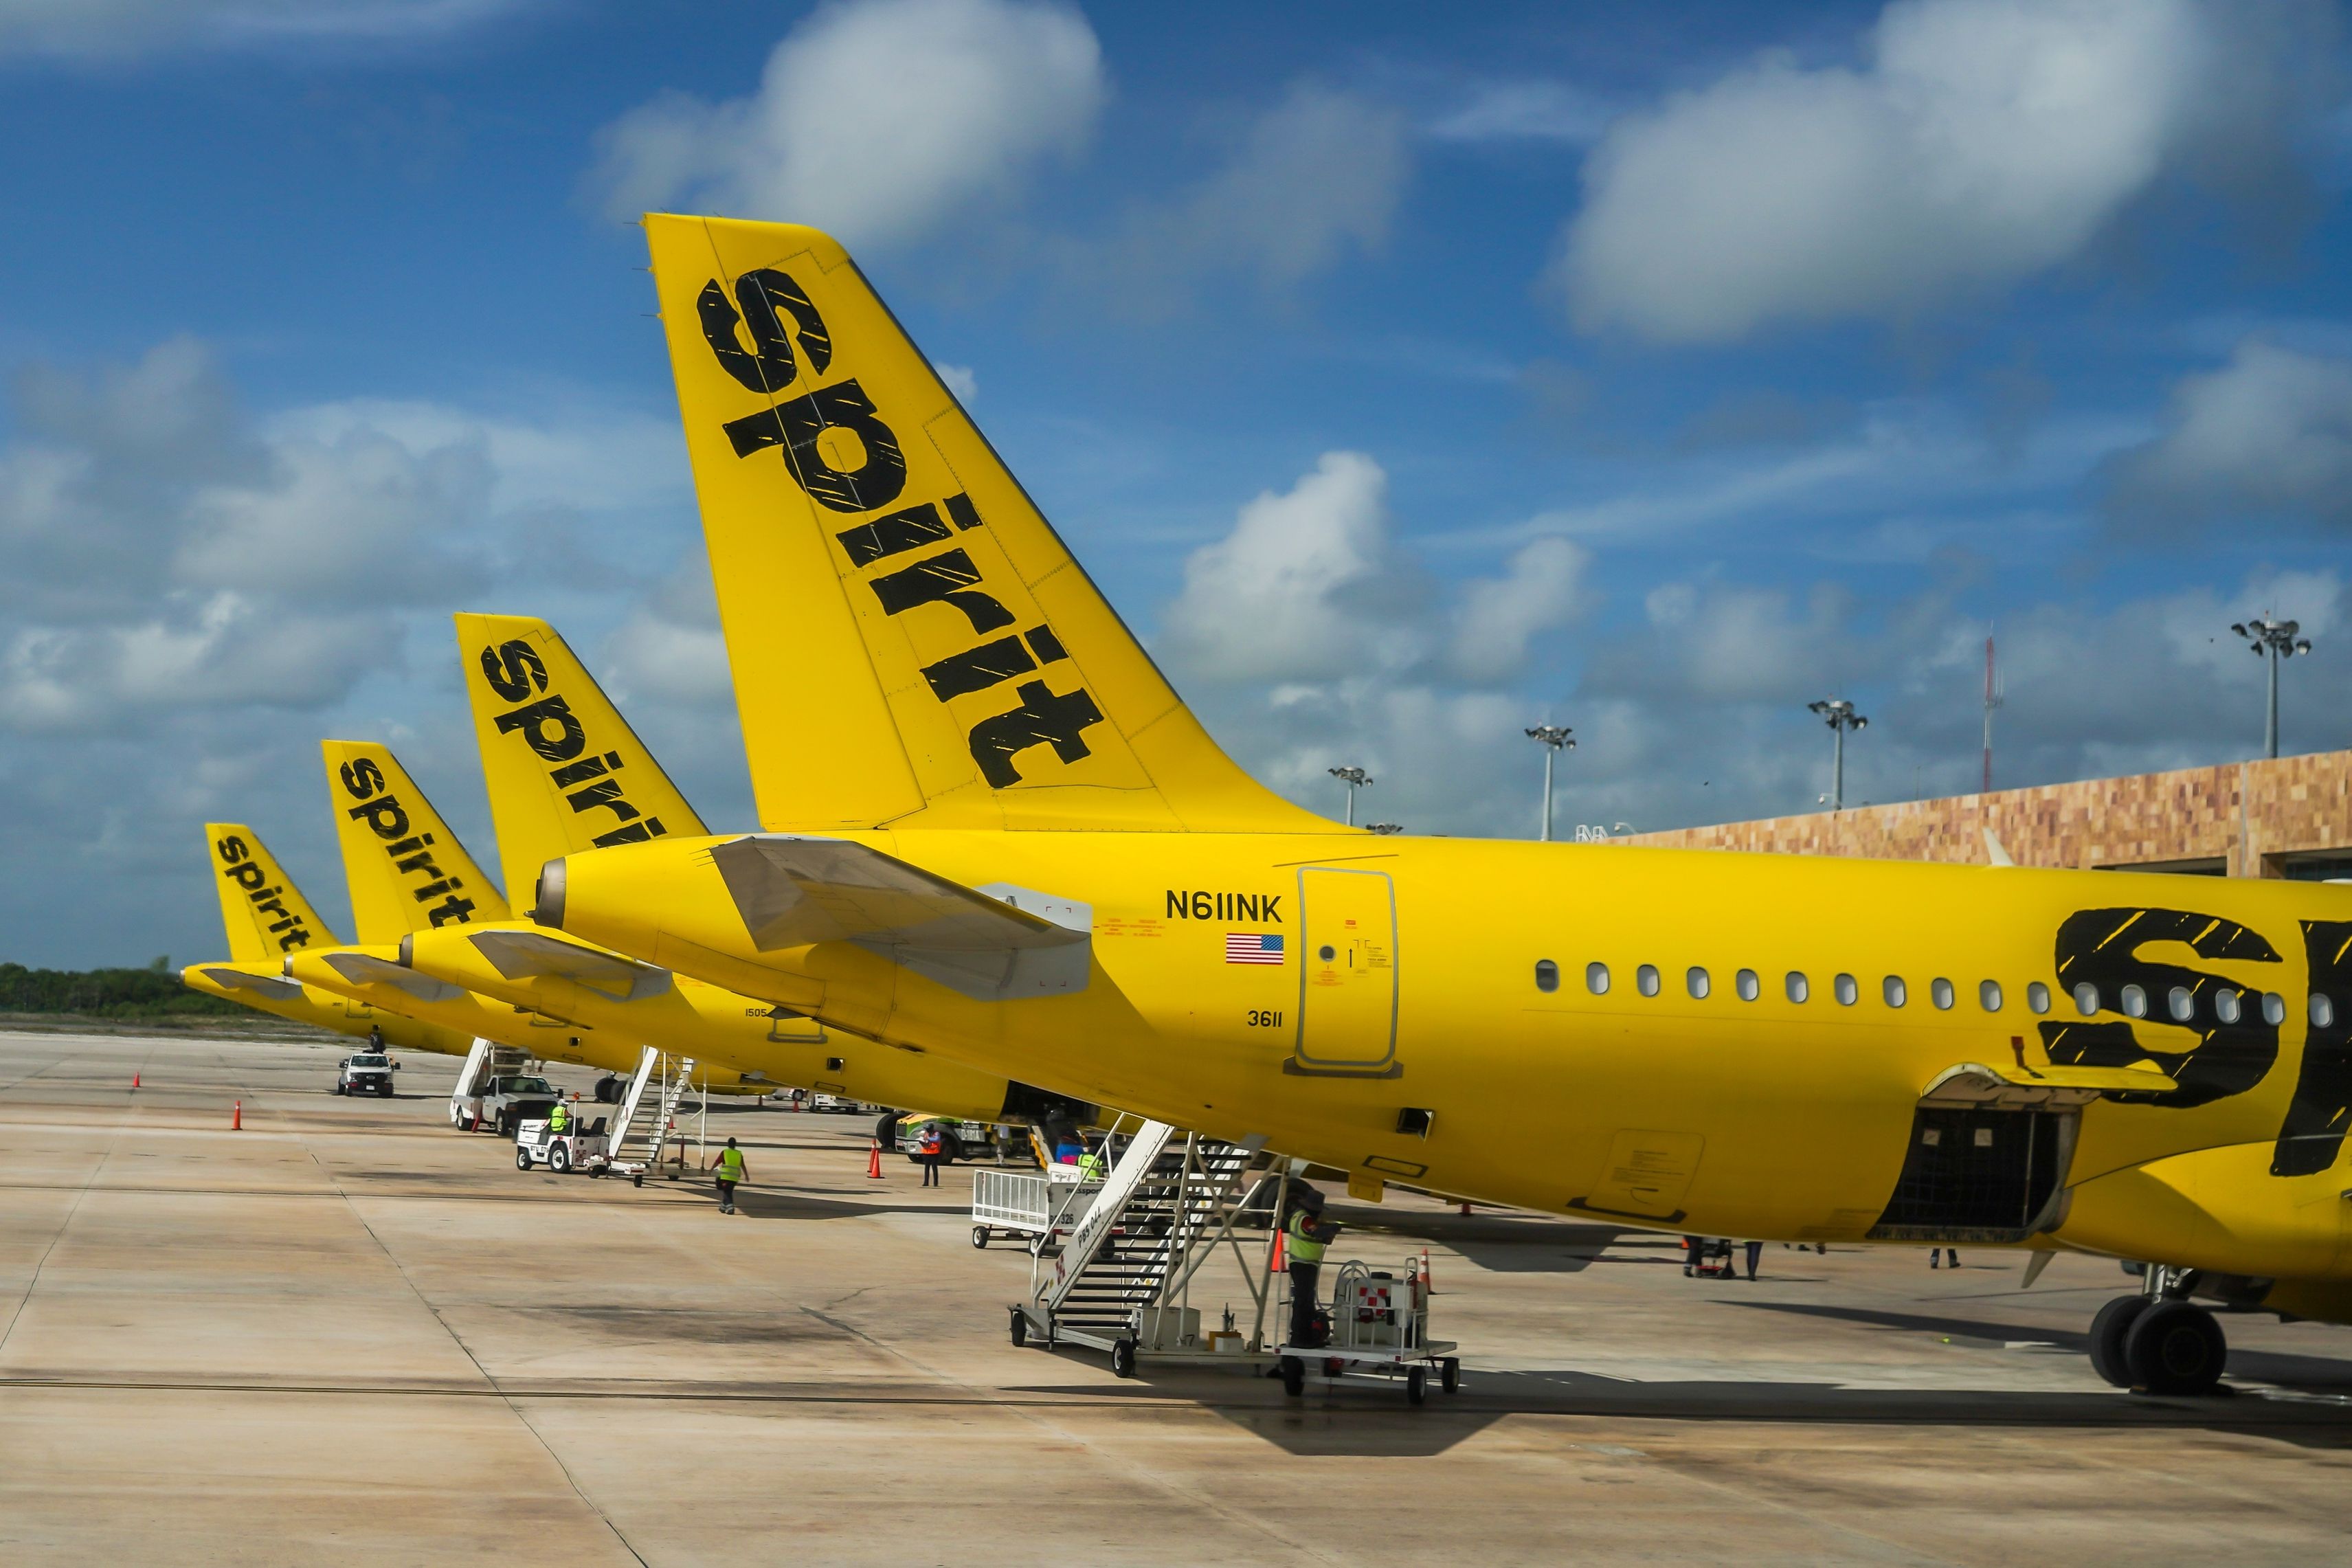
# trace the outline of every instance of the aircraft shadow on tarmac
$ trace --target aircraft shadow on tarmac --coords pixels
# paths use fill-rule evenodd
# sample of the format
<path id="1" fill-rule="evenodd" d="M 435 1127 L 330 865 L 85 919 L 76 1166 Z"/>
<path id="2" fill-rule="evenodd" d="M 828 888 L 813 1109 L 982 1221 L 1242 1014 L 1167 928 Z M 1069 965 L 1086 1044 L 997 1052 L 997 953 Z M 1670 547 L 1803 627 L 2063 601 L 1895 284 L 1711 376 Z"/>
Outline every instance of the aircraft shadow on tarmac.
<path id="1" fill-rule="evenodd" d="M 2255 1397 L 2140 1398 L 2118 1392 L 1849 1388 L 1818 1382 L 1633 1382 L 1570 1371 L 1465 1370 L 1463 1393 L 1451 1398 L 1433 1390 L 1423 1408 L 1409 1408 L 1399 1387 L 1368 1383 L 1311 1387 L 1304 1398 L 1291 1401 L 1274 1382 L 1173 1369 L 1160 1373 L 1147 1362 L 1129 1382 L 1036 1385 L 1009 1391 L 1076 1400 L 1183 1399 L 1291 1454 L 1303 1457 L 1431 1457 L 1446 1451 L 1506 1416 L 1546 1415 L 1673 1421 L 1900 1425 L 1961 1427 L 2119 1426 L 2205 1429 L 2265 1436 L 2311 1448 L 2352 1451 L 2352 1420 L 2341 1406 L 2267 1402 Z"/>
<path id="2" fill-rule="evenodd" d="M 1737 1301 L 1738 1305 L 1935 1335 L 1998 1348 L 2010 1342 L 2051 1343 L 2072 1352 L 2087 1353 L 2087 1333 L 2052 1329 L 2039 1324 L 2001 1323 L 1975 1319 L 1837 1305 L 1748 1300 Z M 2298 1393 L 2326 1395 L 2352 1395 L 2352 1359 L 2231 1346 L 2226 1370 L 2231 1375 Z M 2337 1417 L 2352 1429 L 2352 1405 L 2341 1409 Z M 2222 1314 L 2225 1334 L 2230 1319 Z"/>

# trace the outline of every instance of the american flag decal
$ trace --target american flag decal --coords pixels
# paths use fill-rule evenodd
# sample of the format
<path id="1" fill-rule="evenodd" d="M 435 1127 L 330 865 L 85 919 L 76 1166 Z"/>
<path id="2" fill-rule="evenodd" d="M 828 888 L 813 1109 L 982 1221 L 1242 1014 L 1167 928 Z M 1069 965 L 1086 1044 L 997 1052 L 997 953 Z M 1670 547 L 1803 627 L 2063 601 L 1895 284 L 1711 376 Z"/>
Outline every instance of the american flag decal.
<path id="1" fill-rule="evenodd" d="M 1281 965 L 1285 961 L 1285 938 L 1279 934 L 1232 932 L 1225 937 L 1225 960 L 1228 963 Z"/>

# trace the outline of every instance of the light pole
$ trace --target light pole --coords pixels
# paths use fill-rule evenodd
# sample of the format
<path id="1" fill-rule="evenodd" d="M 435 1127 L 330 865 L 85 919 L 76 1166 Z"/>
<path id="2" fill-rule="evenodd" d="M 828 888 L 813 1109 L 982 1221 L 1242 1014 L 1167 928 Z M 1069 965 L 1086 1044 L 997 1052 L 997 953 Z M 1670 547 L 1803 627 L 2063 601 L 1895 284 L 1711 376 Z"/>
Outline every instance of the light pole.
<path id="1" fill-rule="evenodd" d="M 2265 755 L 2273 760 L 2278 756 L 2278 699 L 2280 661 L 2299 653 L 2309 653 L 2313 647 L 2309 638 L 2298 637 L 2299 623 L 2294 620 L 2275 621 L 2267 614 L 2244 623 L 2232 625 L 2231 630 L 2246 639 L 2256 655 L 2267 655 L 2268 675 Z"/>
<path id="2" fill-rule="evenodd" d="M 1866 729 L 1867 720 L 1857 712 L 1852 700 L 1832 696 L 1809 704 L 1809 710 L 1822 716 L 1833 732 L 1833 778 L 1830 802 L 1833 812 L 1842 809 L 1843 742 L 1847 731 Z"/>
<path id="3" fill-rule="evenodd" d="M 1552 837 L 1554 767 L 1559 754 L 1563 749 L 1575 749 L 1576 742 L 1570 728 L 1546 724 L 1526 729 L 1525 734 L 1545 746 L 1540 841 L 1549 842 Z"/>
<path id="4" fill-rule="evenodd" d="M 1348 787 L 1347 826 L 1354 826 L 1357 790 L 1377 782 L 1360 766 L 1332 767 L 1327 771 L 1334 777 L 1341 780 Z"/>

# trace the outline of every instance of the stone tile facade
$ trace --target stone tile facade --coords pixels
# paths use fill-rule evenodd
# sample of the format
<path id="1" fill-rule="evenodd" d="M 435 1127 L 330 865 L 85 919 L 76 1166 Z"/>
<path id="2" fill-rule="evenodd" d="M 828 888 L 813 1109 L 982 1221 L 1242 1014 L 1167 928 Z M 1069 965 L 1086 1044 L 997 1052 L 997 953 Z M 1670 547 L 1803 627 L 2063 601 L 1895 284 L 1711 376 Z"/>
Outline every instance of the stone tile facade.
<path id="1" fill-rule="evenodd" d="M 2341 751 L 2135 776 L 2103 779 L 1630 836 L 1612 841 L 1653 846 L 1983 863 L 1989 858 L 1982 830 L 1990 828 L 2018 865 L 2084 868 L 2122 867 L 2221 872 L 2233 876 L 2279 876 L 2295 857 L 2331 854 L 2352 857 L 2352 752 Z"/>

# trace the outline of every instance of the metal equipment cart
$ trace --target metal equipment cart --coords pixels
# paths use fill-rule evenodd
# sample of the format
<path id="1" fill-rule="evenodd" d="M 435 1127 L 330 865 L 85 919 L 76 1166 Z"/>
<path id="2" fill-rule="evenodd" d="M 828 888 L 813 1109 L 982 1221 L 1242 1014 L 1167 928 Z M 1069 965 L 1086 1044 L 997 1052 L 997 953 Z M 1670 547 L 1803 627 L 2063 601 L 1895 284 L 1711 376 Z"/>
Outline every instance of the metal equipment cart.
<path id="1" fill-rule="evenodd" d="M 1402 1381 L 1410 1403 L 1422 1405 L 1432 1373 L 1447 1394 L 1458 1392 L 1460 1373 L 1455 1343 L 1427 1339 L 1429 1282 L 1417 1259 L 1408 1259 L 1401 1276 L 1352 1260 L 1340 1265 L 1334 1280 L 1330 1342 L 1316 1346 L 1281 1345 L 1274 1352 L 1286 1394 L 1300 1396 L 1310 1380 L 1334 1384 L 1349 1379 Z"/>
<path id="2" fill-rule="evenodd" d="M 1040 1172 L 975 1170 L 972 1205 L 972 1245 L 981 1249 L 1000 1236 L 1024 1237 L 1032 1256 L 1042 1256 L 1072 1233 L 1101 1189 L 1102 1183 L 1082 1181 L 1079 1166 L 1055 1163 Z"/>

